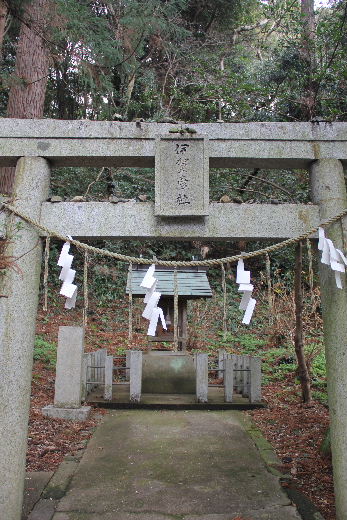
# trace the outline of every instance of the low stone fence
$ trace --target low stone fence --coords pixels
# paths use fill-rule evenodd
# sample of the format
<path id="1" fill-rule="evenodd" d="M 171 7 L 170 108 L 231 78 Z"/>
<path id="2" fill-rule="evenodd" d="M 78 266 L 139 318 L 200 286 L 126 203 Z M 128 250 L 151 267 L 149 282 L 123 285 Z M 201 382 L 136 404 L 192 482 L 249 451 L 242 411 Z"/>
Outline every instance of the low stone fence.
<path id="1" fill-rule="evenodd" d="M 209 368 L 209 359 L 208 354 L 201 353 L 195 354 L 196 374 L 196 393 L 197 401 L 204 403 L 208 402 L 208 391 L 209 385 L 208 381 L 209 373 L 214 372 L 218 372 L 218 378 L 223 381 L 224 393 L 224 398 L 225 402 L 232 402 L 234 393 L 240 394 L 244 397 L 248 398 L 250 403 L 257 403 L 261 402 L 261 358 L 247 355 L 228 354 L 224 351 L 220 349 L 218 357 L 218 368 Z"/>
<path id="2" fill-rule="evenodd" d="M 94 352 L 84 353 L 84 331 L 82 327 L 59 327 L 54 404 L 44 408 L 42 413 L 54 417 L 70 418 L 74 420 L 84 420 L 89 412 L 89 407 L 81 407 L 81 402 L 88 401 L 89 394 L 97 387 L 104 387 L 104 400 L 112 400 L 113 394 L 113 388 L 117 383 L 113 381 L 115 372 L 124 371 L 125 383 L 129 382 L 130 389 L 129 398 L 130 402 L 140 402 L 141 398 L 143 381 L 143 367 L 147 366 L 143 360 L 143 351 L 130 350 L 123 356 L 109 356 L 106 349 L 100 349 Z M 222 349 L 219 353 L 217 363 L 209 367 L 209 356 L 205 353 L 198 353 L 194 355 L 188 375 L 191 379 L 191 393 L 196 395 L 197 402 L 208 403 L 209 379 L 209 374 L 216 373 L 224 389 L 224 402 L 232 403 L 235 395 L 239 394 L 248 399 L 250 403 L 261 403 L 261 358 L 244 355 L 228 354 Z M 171 353 L 171 363 L 154 364 L 150 373 L 152 379 L 156 379 L 156 370 L 161 370 L 161 377 L 173 377 L 167 366 L 173 368 L 177 380 L 177 370 L 185 366 L 180 357 L 190 355 L 182 353 Z M 155 356 L 148 355 L 147 363 L 153 358 L 166 357 L 166 361 L 170 360 L 167 352 L 154 351 Z M 162 394 L 163 390 L 160 383 L 155 392 L 152 388 L 151 392 Z M 115 366 L 114 360 L 119 360 Z M 120 364 L 119 359 L 125 361 Z"/>
<path id="3" fill-rule="evenodd" d="M 130 381 L 130 364 L 133 351 L 127 351 L 124 356 L 109 356 L 106 349 L 101 349 L 96 351 L 87 353 L 83 355 L 82 380 L 81 384 L 82 390 L 82 400 L 86 401 L 89 395 L 97 386 L 104 386 L 104 400 L 112 400 L 113 385 L 115 385 L 113 376 L 115 371 L 125 371 L 125 381 Z M 124 360 L 125 365 L 114 365 L 114 359 L 119 359 Z"/>

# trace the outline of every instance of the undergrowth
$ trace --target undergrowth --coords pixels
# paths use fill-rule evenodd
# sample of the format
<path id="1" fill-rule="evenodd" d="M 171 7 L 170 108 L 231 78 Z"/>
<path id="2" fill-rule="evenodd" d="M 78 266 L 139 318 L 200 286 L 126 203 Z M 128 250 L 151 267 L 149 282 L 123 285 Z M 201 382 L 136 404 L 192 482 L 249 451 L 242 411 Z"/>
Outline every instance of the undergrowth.
<path id="1" fill-rule="evenodd" d="M 56 344 L 48 342 L 42 336 L 37 336 L 35 339 L 34 353 L 33 357 L 34 361 L 40 361 L 50 367 L 55 367 L 56 363 L 56 355 L 57 349 Z"/>

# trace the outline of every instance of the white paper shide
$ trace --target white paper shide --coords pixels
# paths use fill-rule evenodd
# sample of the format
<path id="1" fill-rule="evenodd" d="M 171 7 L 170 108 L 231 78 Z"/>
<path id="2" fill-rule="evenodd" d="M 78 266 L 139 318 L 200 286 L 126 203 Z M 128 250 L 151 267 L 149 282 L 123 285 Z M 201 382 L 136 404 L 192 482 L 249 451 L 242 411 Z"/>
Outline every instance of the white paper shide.
<path id="1" fill-rule="evenodd" d="M 142 287 L 146 289 L 146 294 L 143 302 L 147 304 L 142 314 L 145 319 L 149 320 L 149 325 L 147 335 L 152 336 L 156 336 L 156 330 L 159 318 L 161 321 L 162 325 L 165 330 L 167 330 L 167 328 L 164 316 L 163 311 L 158 305 L 161 296 L 160 292 L 156 291 L 157 280 L 154 275 L 155 271 L 155 266 L 156 265 L 152 264 L 147 271 L 140 285 Z"/>
<path id="2" fill-rule="evenodd" d="M 341 289 L 343 288 L 342 284 L 341 273 L 345 272 L 347 264 L 347 259 L 342 251 L 335 247 L 333 243 L 330 239 L 326 238 L 325 233 L 323 228 L 319 228 L 318 232 L 319 236 L 318 248 L 322 253 L 321 259 L 321 263 L 328 265 L 333 270 L 336 284 L 337 288 Z"/>
<path id="3" fill-rule="evenodd" d="M 244 263 L 243 259 L 239 259 L 237 267 L 237 273 L 236 282 L 239 286 L 238 291 L 242 293 L 242 298 L 238 309 L 245 311 L 242 323 L 247 325 L 250 323 L 256 303 L 256 300 L 251 297 L 254 286 L 250 282 L 250 271 L 245 271 L 244 267 Z"/>
<path id="4" fill-rule="evenodd" d="M 71 269 L 72 262 L 74 257 L 69 254 L 70 246 L 71 245 L 69 242 L 65 242 L 62 248 L 57 264 L 58 266 L 62 267 L 62 269 L 59 278 L 63 283 L 60 292 L 66 299 L 65 304 L 65 308 L 68 309 L 74 308 L 75 306 L 77 294 L 77 285 L 73 284 L 76 272 L 75 270 Z"/>

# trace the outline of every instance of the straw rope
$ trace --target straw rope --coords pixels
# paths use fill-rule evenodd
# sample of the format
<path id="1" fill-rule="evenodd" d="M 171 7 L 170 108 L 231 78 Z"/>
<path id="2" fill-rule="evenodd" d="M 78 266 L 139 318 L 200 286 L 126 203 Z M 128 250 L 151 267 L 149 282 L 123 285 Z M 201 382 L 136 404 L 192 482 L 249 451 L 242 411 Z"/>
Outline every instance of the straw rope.
<path id="1" fill-rule="evenodd" d="M 248 259 L 274 252 L 304 240 L 317 232 L 319 227 L 325 227 L 339 220 L 343 217 L 347 215 L 347 209 L 345 209 L 338 214 L 320 223 L 320 225 L 315 227 L 300 235 L 252 252 L 235 255 L 218 259 L 199 260 L 187 261 L 172 261 L 142 258 L 119 254 L 108 250 L 95 247 L 76 240 L 72 240 L 65 236 L 44 226 L 37 221 L 26 215 L 8 203 L 1 202 L 2 207 L 21 218 L 23 220 L 50 236 L 59 239 L 63 241 L 67 241 L 79 248 L 90 252 L 96 254 L 117 259 L 118 261 L 129 262 L 148 265 L 153 264 L 171 267 L 208 266 L 215 266 L 229 262 L 235 262 L 241 259 Z"/>

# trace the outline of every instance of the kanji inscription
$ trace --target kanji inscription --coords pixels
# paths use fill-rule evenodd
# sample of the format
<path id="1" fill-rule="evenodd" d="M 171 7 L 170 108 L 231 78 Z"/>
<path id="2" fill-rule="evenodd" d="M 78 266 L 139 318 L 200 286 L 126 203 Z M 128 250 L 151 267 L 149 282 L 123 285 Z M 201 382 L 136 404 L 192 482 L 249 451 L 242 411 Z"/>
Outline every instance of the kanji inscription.
<path id="1" fill-rule="evenodd" d="M 156 139 L 155 174 L 155 215 L 160 216 L 204 216 L 208 214 L 209 194 L 209 159 L 207 147 L 208 139 L 203 136 L 174 137 L 166 136 Z"/>

